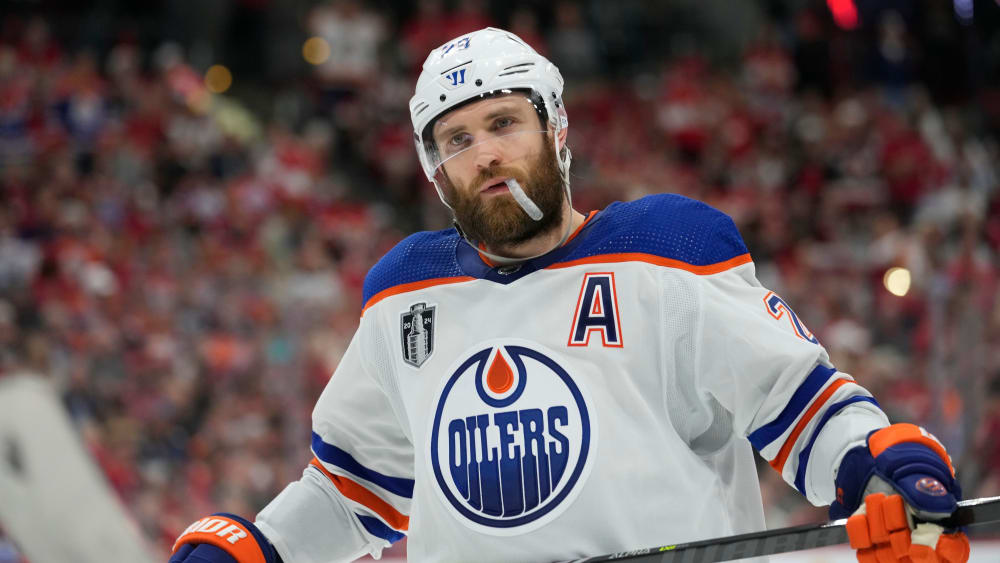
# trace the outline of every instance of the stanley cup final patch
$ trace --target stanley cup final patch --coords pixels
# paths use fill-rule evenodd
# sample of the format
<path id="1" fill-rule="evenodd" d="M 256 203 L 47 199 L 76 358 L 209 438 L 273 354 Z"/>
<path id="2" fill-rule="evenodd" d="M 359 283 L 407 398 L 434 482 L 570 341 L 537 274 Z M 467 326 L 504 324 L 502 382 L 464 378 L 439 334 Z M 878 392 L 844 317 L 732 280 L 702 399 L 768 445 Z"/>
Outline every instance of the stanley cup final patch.
<path id="1" fill-rule="evenodd" d="M 433 352 L 434 320 L 435 306 L 428 307 L 424 302 L 411 305 L 410 310 L 401 314 L 401 337 L 403 360 L 414 367 L 420 367 Z"/>

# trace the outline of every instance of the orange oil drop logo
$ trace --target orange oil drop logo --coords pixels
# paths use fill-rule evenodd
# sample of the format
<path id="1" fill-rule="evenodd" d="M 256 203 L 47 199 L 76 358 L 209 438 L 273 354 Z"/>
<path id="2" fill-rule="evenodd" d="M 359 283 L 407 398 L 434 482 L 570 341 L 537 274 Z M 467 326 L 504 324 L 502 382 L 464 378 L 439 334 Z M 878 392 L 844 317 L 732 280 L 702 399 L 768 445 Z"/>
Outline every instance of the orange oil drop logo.
<path id="1" fill-rule="evenodd" d="M 496 394 L 501 394 L 506 392 L 512 387 L 514 380 L 513 372 L 501 353 L 498 350 L 488 370 L 486 378 L 487 385 L 492 392 Z"/>

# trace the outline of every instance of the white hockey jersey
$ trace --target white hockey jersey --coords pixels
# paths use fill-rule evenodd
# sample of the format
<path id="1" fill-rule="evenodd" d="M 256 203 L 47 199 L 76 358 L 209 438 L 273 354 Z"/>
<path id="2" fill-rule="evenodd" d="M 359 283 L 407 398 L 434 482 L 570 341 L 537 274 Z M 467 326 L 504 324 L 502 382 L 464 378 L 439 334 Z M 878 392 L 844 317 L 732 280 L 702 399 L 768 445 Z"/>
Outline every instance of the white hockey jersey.
<path id="1" fill-rule="evenodd" d="M 492 266 L 452 230 L 414 234 L 396 246 L 368 274 L 359 330 L 313 411 L 312 460 L 300 481 L 291 484 L 258 515 L 257 524 L 287 563 L 339 561 L 374 554 L 406 535 L 412 561 L 554 561 L 760 530 L 765 526 L 751 445 L 815 505 L 832 502 L 834 472 L 842 453 L 888 422 L 869 393 L 831 365 L 824 349 L 782 298 L 758 284 L 750 256 L 730 218 L 706 205 L 680 196 L 657 195 L 595 211 L 565 245 L 541 257 L 513 266 Z"/>

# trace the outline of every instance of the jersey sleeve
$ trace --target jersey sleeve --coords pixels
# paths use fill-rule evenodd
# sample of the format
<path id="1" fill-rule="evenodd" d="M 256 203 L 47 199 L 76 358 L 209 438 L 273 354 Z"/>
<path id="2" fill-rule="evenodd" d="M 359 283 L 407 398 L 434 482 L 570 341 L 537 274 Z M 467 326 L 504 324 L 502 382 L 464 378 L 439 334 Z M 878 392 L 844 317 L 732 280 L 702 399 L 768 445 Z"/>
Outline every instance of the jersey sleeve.
<path id="1" fill-rule="evenodd" d="M 368 316 L 362 323 L 313 410 L 311 445 L 313 455 L 300 480 L 291 484 L 258 514 L 256 523 L 286 561 L 349 561 L 366 554 L 379 558 L 382 549 L 403 538 L 408 530 L 410 505 L 414 489 L 412 448 L 401 401 L 386 385 L 391 385 L 388 363 L 378 361 L 386 352 L 377 326 Z"/>
<path id="2" fill-rule="evenodd" d="M 733 430 L 749 439 L 751 444 L 787 482 L 795 487 L 815 505 L 824 505 L 834 501 L 834 473 L 841 457 L 850 448 L 862 442 L 869 431 L 889 424 L 874 398 L 849 375 L 836 369 L 818 340 L 783 298 L 762 286 L 755 277 L 754 264 L 749 262 L 716 272 L 691 277 L 690 300 L 695 303 L 691 320 L 695 329 L 692 363 L 698 397 L 716 407 L 720 406 L 730 416 Z M 730 218 L 720 213 L 715 237 L 728 242 L 739 235 Z"/>

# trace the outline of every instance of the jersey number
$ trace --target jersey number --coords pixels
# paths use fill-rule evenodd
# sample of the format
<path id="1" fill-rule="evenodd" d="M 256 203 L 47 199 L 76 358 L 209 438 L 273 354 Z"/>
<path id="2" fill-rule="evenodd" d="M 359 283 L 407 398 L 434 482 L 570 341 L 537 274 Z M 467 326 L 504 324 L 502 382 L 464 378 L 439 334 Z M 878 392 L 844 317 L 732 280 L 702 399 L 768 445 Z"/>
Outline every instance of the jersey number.
<path id="1" fill-rule="evenodd" d="M 779 296 L 770 290 L 764 298 L 764 302 L 768 312 L 774 319 L 779 320 L 786 315 L 796 335 L 800 338 L 808 341 L 814 344 L 819 344 L 818 340 L 801 322 L 795 313 L 787 303 Z"/>
<path id="2" fill-rule="evenodd" d="M 448 54 L 451 50 L 456 49 L 461 50 L 469 48 L 470 44 L 470 37 L 464 37 L 443 47 L 442 50 L 442 56 Z"/>

